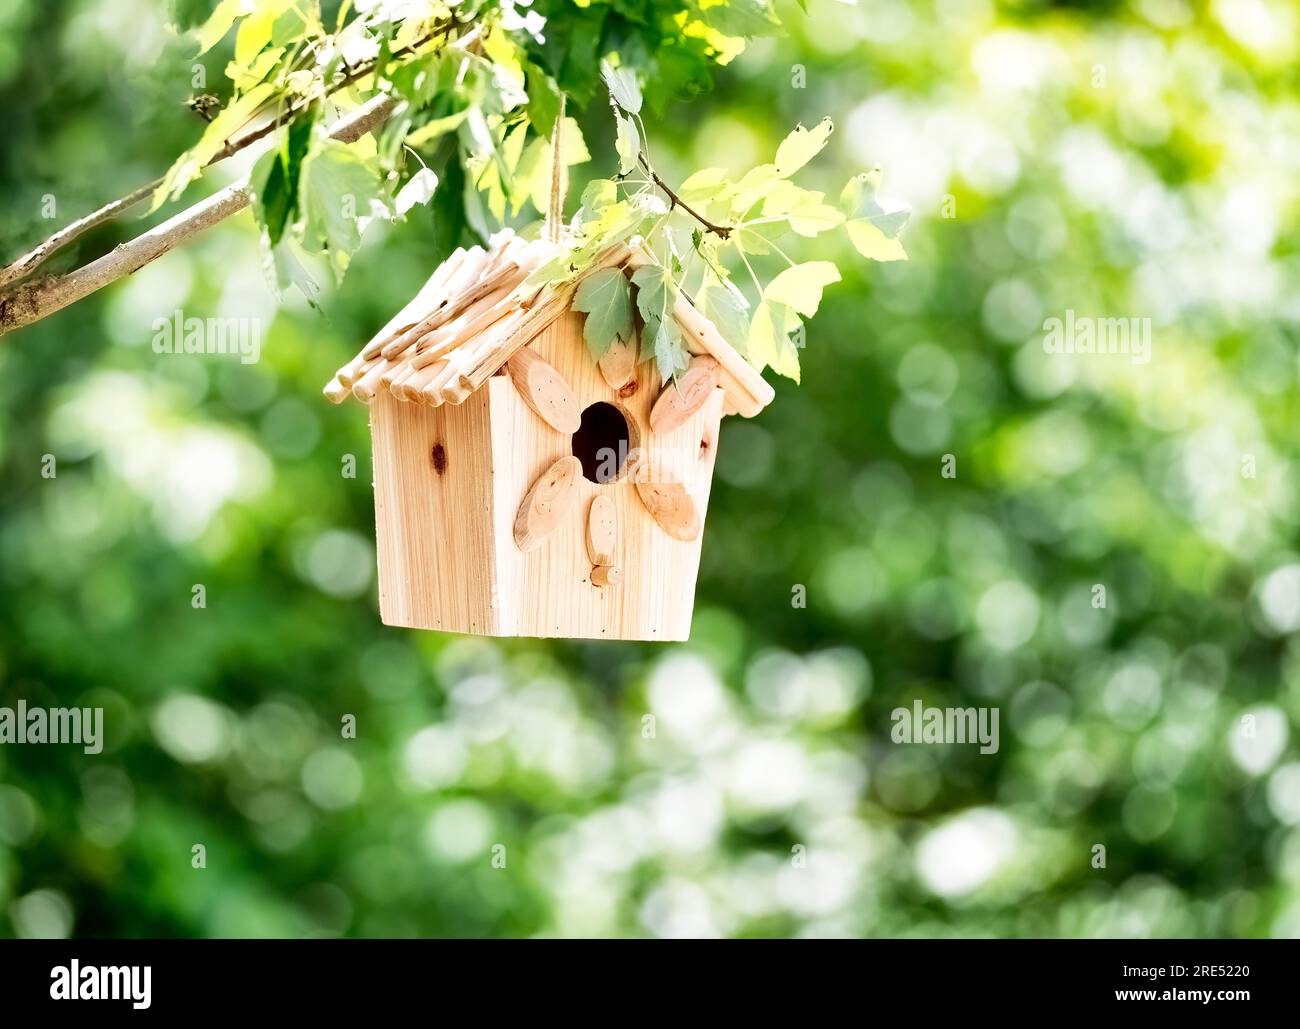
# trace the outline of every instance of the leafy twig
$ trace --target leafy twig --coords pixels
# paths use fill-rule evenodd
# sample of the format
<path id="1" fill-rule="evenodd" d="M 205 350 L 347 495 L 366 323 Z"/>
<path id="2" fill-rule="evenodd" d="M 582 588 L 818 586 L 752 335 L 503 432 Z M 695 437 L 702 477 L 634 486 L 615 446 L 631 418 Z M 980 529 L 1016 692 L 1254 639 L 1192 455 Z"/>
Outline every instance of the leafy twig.
<path id="1" fill-rule="evenodd" d="M 684 201 L 677 194 L 662 178 L 654 169 L 647 160 L 643 151 L 639 156 L 639 161 L 654 183 L 669 199 L 670 208 L 679 207 L 701 224 L 706 230 L 724 240 L 728 239 L 733 231 L 730 227 L 717 225 L 700 214 Z"/>
<path id="2" fill-rule="evenodd" d="M 29 276 L 50 258 L 90 230 L 110 221 L 149 198 L 165 180 L 158 178 L 61 229 L 7 266 L 0 269 L 0 289 Z M 236 154 L 291 121 L 310 105 L 310 101 L 289 108 L 258 128 L 226 143 L 205 165 L 205 169 Z M 390 55 L 394 59 L 411 55 L 440 35 L 446 35 L 457 23 L 449 18 L 423 37 Z M 378 60 L 373 60 L 356 66 L 340 80 L 330 85 L 322 94 L 328 97 L 374 71 Z"/>
<path id="3" fill-rule="evenodd" d="M 772 240 L 766 237 L 749 227 L 753 222 L 742 225 L 738 227 L 741 232 L 746 232 L 762 241 L 762 243 L 772 249 L 787 262 L 788 265 L 794 266 L 796 263 L 783 249 Z"/>
<path id="4" fill-rule="evenodd" d="M 65 275 L 48 276 L 35 281 L 23 283 L 0 295 L 0 335 L 39 320 L 77 301 L 114 281 L 132 273 L 225 218 L 244 209 L 250 202 L 248 178 L 244 178 L 207 198 L 86 265 Z M 381 92 L 340 120 L 329 131 L 330 137 L 345 142 L 352 142 L 386 122 L 400 104 L 399 98 Z"/>
<path id="5" fill-rule="evenodd" d="M 226 144 L 208 163 L 205 168 L 236 153 L 291 121 L 314 102 L 316 98 L 311 98 L 304 102 L 290 107 L 282 114 L 254 130 Z M 378 57 L 351 67 L 346 75 L 327 87 L 321 95 L 327 97 L 351 85 L 375 71 L 378 64 Z M 413 54 L 440 35 L 446 35 L 457 23 L 452 19 L 447 19 L 420 39 L 389 54 L 390 60 L 396 60 Z"/>

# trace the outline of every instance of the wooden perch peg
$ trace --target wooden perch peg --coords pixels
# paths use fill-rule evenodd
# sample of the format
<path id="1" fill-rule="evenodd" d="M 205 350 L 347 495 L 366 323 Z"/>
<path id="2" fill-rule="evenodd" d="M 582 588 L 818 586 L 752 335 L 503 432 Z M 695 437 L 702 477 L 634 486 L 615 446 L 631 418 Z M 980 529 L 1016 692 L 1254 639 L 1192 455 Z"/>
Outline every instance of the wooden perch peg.
<path id="1" fill-rule="evenodd" d="M 593 585 L 602 587 L 615 586 L 621 584 L 623 576 L 622 569 L 615 566 L 603 566 L 595 566 L 591 573 L 590 580 Z"/>
<path id="2" fill-rule="evenodd" d="M 617 518 L 614 503 L 608 496 L 602 494 L 593 498 L 588 515 L 586 541 L 588 556 L 593 566 L 591 581 L 595 586 L 606 586 L 617 585 L 622 579 L 622 570 L 614 564 L 617 545 Z"/>
<path id="3" fill-rule="evenodd" d="M 665 384 L 650 414 L 650 430 L 655 433 L 668 433 L 681 426 L 706 403 L 719 383 L 722 369 L 716 359 L 706 355 L 694 358 L 676 383 L 670 381 Z"/>
<path id="4" fill-rule="evenodd" d="M 512 382 L 528 407 L 550 426 L 563 434 L 573 434 L 581 425 L 581 415 L 575 395 L 569 385 L 557 370 L 528 347 L 522 347 L 505 363 Z"/>
<path id="5" fill-rule="evenodd" d="M 702 530 L 702 524 L 697 507 L 682 483 L 667 481 L 643 481 L 639 474 L 636 478 L 636 489 L 640 499 L 653 518 L 668 535 L 681 541 L 692 541 L 699 537 Z"/>
<path id="6" fill-rule="evenodd" d="M 527 552 L 538 548 L 566 515 L 577 499 L 577 483 L 582 473 L 581 463 L 576 457 L 568 456 L 555 462 L 531 486 L 520 505 L 514 524 L 514 539 L 520 550 Z"/>

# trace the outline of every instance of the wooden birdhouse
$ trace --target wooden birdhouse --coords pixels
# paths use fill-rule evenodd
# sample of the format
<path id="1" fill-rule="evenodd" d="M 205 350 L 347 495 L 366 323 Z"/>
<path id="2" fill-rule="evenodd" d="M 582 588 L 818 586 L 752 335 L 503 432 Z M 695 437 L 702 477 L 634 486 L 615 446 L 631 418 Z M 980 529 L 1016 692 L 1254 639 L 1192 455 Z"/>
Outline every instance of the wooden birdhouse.
<path id="1" fill-rule="evenodd" d="M 487 249 L 457 250 L 417 294 L 329 383 L 324 393 L 336 403 L 352 395 L 370 405 L 381 617 L 389 625 L 488 635 L 683 641 L 689 634 L 706 511 L 723 414 L 755 415 L 772 400 L 773 390 L 684 296 L 673 311 L 694 357 L 677 382 L 661 383 L 654 362 L 638 362 L 635 345 L 617 345 L 597 364 L 583 341 L 583 314 L 571 309 L 579 280 L 532 289 L 525 280 L 556 251 L 551 242 L 528 242 L 508 231 L 494 237 Z M 632 270 L 650 258 L 621 245 L 607 252 L 592 269 L 620 267 Z"/>

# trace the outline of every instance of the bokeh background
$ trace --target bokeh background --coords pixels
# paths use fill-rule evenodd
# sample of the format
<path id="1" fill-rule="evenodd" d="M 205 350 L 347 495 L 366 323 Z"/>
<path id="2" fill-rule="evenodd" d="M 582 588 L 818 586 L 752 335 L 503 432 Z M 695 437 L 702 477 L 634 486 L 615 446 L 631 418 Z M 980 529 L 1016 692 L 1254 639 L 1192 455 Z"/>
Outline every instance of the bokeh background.
<path id="1" fill-rule="evenodd" d="M 318 393 L 330 374 L 424 282 L 434 258 L 427 219 L 372 229 L 347 278 L 316 310 L 270 292 L 248 214 L 41 324 L 0 341 L 0 703 L 106 708 L 105 752 L 53 746 L 0 747 L 0 934 L 25 936 L 656 935 L 1300 936 L 1300 569 L 1297 496 L 1300 142 L 1297 7 L 1281 0 L 992 3 L 988 0 L 811 0 L 807 17 L 788 8 L 789 37 L 754 44 L 704 96 L 674 105 L 650 123 L 656 161 L 678 182 L 695 167 L 763 162 L 794 123 L 834 116 L 839 129 L 808 177 L 828 189 L 880 162 L 887 192 L 914 204 L 909 264 L 867 265 L 837 238 L 796 256 L 837 259 L 844 275 L 809 328 L 802 387 L 779 381 L 777 402 L 756 420 L 724 423 L 691 642 L 673 646 L 474 639 L 386 628 L 377 619 L 368 428 L 359 408 L 332 408 Z M 163 0 L 9 0 L 0 7 L 0 237 L 7 260 L 63 222 L 158 175 L 200 129 L 188 110 L 193 45 L 167 32 Z M 259 364 L 151 352 L 151 321 L 183 307 L 187 315 L 261 317 L 271 325 Z M 914 701 L 1000 709 L 1001 749 L 892 744 L 890 711 Z M 1152 319 L 1152 360 L 1045 354 L 1043 319 L 1065 313 Z M 607 110 L 582 115 L 598 176 L 614 165 Z M 148 224 L 132 218 L 87 239 L 85 257 Z M 214 170 L 194 197 L 241 172 L 237 160 Z"/>

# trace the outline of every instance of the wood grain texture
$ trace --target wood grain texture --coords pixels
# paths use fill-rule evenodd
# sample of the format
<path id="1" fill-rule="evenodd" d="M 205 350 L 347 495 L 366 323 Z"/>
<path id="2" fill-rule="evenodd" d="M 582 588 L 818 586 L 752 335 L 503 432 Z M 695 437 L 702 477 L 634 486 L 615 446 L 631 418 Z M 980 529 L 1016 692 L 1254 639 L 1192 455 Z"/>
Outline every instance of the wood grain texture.
<path id="1" fill-rule="evenodd" d="M 324 395 L 334 404 L 341 404 L 351 393 L 350 387 L 344 384 L 336 378 L 328 383 L 323 391 Z"/>
<path id="2" fill-rule="evenodd" d="M 534 478 L 567 450 L 567 440 L 538 425 L 536 418 L 509 384 L 496 377 L 483 386 L 491 395 L 494 462 L 497 492 L 510 509 L 497 514 L 496 533 L 510 545 L 498 547 L 498 593 L 503 599 L 498 630 L 502 635 L 649 640 L 685 640 L 689 635 L 702 537 L 687 541 L 672 538 L 651 519 L 628 476 L 606 485 L 579 479 L 579 512 L 561 523 L 543 546 L 525 555 L 515 548 L 510 534 L 514 503 Z M 656 468 L 688 487 L 702 522 L 706 515 L 724 394 L 720 389 L 681 427 L 663 436 L 650 433 L 649 413 L 660 384 L 653 362 L 638 364 L 633 375 L 636 388 L 622 396 L 610 387 L 586 350 L 582 337 L 582 315 L 569 312 L 553 323 L 530 346 L 568 380 L 581 409 L 599 401 L 615 404 L 635 426 L 643 445 L 654 451 Z M 602 587 L 592 582 L 593 565 L 587 552 L 586 515 L 595 496 L 608 496 L 614 510 L 619 534 L 617 566 L 623 574 L 617 588 Z"/>
<path id="3" fill-rule="evenodd" d="M 636 352 L 635 343 L 616 339 L 598 363 L 599 369 L 607 384 L 616 391 L 632 379 L 636 365 Z"/>
<path id="4" fill-rule="evenodd" d="M 592 568 L 590 580 L 593 585 L 603 587 L 617 586 L 621 584 L 623 576 L 622 569 L 616 566 L 599 565 Z"/>
<path id="5" fill-rule="evenodd" d="M 589 559 L 593 565 L 614 565 L 617 545 L 617 516 L 613 502 L 608 495 L 602 493 L 593 498 L 588 512 L 586 541 Z"/>
<path id="6" fill-rule="evenodd" d="M 582 475 L 581 465 L 577 458 L 570 455 L 558 459 L 531 486 L 520 503 L 513 527 L 513 535 L 516 546 L 525 552 L 537 549 L 545 540 L 574 509 L 577 498 L 577 481 Z"/>
<path id="7" fill-rule="evenodd" d="M 433 273 L 416 295 L 381 328 L 366 345 L 359 355 L 368 359 L 379 355 L 384 348 L 406 335 L 429 316 L 432 311 L 450 299 L 446 287 L 465 266 L 476 267 L 485 260 L 486 255 L 480 246 L 468 251 L 458 247 Z"/>
<path id="8" fill-rule="evenodd" d="M 506 364 L 508 374 L 526 404 L 545 422 L 558 432 L 569 434 L 576 432 L 581 423 L 581 413 L 571 388 L 557 370 L 527 346 L 515 353 Z"/>
<path id="9" fill-rule="evenodd" d="M 653 433 L 667 433 L 677 428 L 702 407 L 719 383 L 721 370 L 717 360 L 705 354 L 692 359 L 689 366 L 676 383 L 665 384 L 651 411 L 650 424 Z"/>
<path id="10" fill-rule="evenodd" d="M 492 633 L 495 623 L 492 567 L 496 543 L 492 531 L 492 454 L 484 442 L 490 438 L 488 397 L 468 403 L 450 412 L 404 403 L 383 390 L 371 407 L 380 609 L 385 624 L 470 633 Z"/>
<path id="11" fill-rule="evenodd" d="M 648 513 L 628 475 L 610 484 L 595 484 L 579 474 L 574 485 L 576 501 L 538 548 L 524 553 L 515 545 L 514 526 L 521 499 L 541 474 L 570 453 L 570 439 L 541 423 L 506 376 L 495 376 L 458 406 L 435 407 L 401 402 L 383 389 L 371 406 L 381 613 L 386 624 L 489 635 L 684 641 L 689 635 L 702 537 L 684 541 L 667 535 Z M 616 404 L 637 431 L 659 474 L 684 487 L 702 523 L 706 516 L 724 395 L 721 387 L 680 427 L 663 435 L 649 431 L 650 410 L 660 385 L 653 362 L 638 364 L 625 392 L 612 389 L 585 349 L 581 315 L 568 312 L 537 336 L 530 347 L 568 382 L 580 410 L 600 401 Z M 618 527 L 615 566 L 593 566 L 586 539 L 591 502 L 607 496 Z M 596 567 L 622 571 L 617 589 L 592 581 Z"/>
<path id="12" fill-rule="evenodd" d="M 693 500 L 683 483 L 667 481 L 638 481 L 636 487 L 638 494 L 646 509 L 657 524 L 674 539 L 689 541 L 697 539 L 702 530 L 702 522 Z"/>

